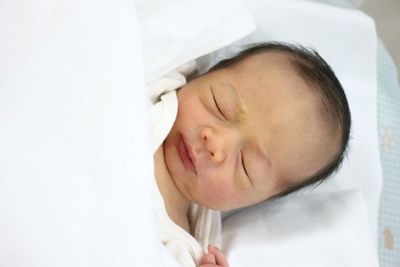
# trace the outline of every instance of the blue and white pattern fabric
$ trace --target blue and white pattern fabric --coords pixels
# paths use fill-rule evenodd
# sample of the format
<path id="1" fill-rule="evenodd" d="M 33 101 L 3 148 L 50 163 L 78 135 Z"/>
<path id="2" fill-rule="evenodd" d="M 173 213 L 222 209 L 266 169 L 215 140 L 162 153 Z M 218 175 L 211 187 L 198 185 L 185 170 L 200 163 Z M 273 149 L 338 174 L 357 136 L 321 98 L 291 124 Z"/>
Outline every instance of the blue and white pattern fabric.
<path id="1" fill-rule="evenodd" d="M 400 266 L 400 90 L 398 77 L 396 68 L 392 59 L 381 41 L 378 44 L 377 62 L 378 82 L 378 122 L 380 150 L 384 181 L 383 182 L 383 190 L 381 195 L 380 206 L 378 234 L 379 240 L 379 255 L 381 267 L 389 267 Z"/>

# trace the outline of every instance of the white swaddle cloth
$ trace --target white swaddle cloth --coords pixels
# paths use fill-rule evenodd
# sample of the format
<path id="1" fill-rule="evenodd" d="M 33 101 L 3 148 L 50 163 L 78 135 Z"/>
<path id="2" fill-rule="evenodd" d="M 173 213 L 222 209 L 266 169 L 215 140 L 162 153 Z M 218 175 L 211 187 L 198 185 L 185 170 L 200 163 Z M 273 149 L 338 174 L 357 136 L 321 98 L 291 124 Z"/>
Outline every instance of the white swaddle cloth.
<path id="1" fill-rule="evenodd" d="M 176 91 L 178 89 L 186 84 L 186 77 L 195 70 L 196 66 L 193 60 L 164 75 L 160 78 L 148 83 L 147 85 L 147 91 L 150 101 L 149 106 L 151 139 L 152 143 L 152 151 L 154 153 L 164 140 L 172 127 L 176 117 L 178 106 Z"/>

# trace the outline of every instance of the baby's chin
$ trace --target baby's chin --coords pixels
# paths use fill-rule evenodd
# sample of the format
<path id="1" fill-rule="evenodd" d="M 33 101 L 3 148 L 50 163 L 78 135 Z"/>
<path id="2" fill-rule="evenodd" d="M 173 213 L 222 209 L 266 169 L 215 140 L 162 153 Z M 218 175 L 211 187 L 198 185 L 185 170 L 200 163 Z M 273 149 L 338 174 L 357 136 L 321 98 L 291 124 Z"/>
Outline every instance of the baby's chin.
<path id="1" fill-rule="evenodd" d="M 214 197 L 210 197 L 208 194 L 204 194 L 204 195 L 200 197 L 195 198 L 197 197 L 191 198 L 194 199 L 193 203 L 194 203 L 212 210 L 218 211 L 222 212 L 229 211 L 236 208 L 237 205 L 235 205 L 232 203 L 227 203 L 227 201 L 222 199 L 214 199 Z M 214 196 L 216 195 L 215 193 Z"/>

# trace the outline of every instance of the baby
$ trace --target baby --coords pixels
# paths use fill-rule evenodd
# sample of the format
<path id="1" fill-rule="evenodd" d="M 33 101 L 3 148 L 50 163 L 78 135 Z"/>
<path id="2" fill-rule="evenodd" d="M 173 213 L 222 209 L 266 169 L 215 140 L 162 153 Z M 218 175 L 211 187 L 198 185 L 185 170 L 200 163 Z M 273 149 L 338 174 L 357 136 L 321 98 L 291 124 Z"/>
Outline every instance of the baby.
<path id="1" fill-rule="evenodd" d="M 234 58 L 225 60 L 219 63 L 206 73 L 191 80 L 177 92 L 178 112 L 172 128 L 164 141 L 155 154 L 155 171 L 158 186 L 165 202 L 166 209 L 170 218 L 187 232 L 191 234 L 191 225 L 188 216 L 191 203 L 196 203 L 203 207 L 218 211 L 224 211 L 252 205 L 268 200 L 286 195 L 308 185 L 321 182 L 339 168 L 348 144 L 351 122 L 349 109 L 345 94 L 337 78 L 326 62 L 314 51 L 298 46 L 280 43 L 267 43 L 254 46 L 242 52 Z M 202 266 L 229 266 L 220 249 L 210 245 L 207 254 L 203 256 L 198 264 Z"/>

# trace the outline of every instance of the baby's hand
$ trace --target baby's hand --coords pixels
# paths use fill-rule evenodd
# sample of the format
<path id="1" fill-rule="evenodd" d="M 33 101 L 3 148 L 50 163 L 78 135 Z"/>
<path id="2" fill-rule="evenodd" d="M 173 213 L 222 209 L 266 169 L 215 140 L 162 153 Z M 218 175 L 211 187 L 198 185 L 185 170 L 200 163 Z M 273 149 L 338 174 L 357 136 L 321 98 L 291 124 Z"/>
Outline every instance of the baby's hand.
<path id="1" fill-rule="evenodd" d="M 199 267 L 229 267 L 229 265 L 224 254 L 216 247 L 209 243 L 208 248 L 208 253 L 204 256 L 201 258 Z"/>

